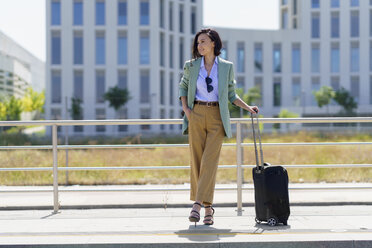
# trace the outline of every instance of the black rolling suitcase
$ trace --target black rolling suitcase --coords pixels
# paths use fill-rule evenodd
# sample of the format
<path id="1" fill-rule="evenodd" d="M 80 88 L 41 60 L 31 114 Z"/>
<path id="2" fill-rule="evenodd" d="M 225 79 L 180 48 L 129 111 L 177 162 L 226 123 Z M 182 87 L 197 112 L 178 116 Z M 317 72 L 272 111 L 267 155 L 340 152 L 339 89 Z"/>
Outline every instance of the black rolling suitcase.
<path id="1" fill-rule="evenodd" d="M 260 158 L 261 166 L 259 163 L 256 140 L 256 134 L 254 126 L 254 119 L 251 113 L 253 135 L 254 139 L 256 163 L 256 167 L 252 169 L 255 194 L 255 205 L 256 217 L 255 219 L 258 224 L 265 221 L 269 226 L 274 226 L 280 223 L 287 225 L 287 221 L 290 214 L 288 186 L 288 175 L 286 169 L 281 166 L 273 166 L 268 163 L 264 163 L 262 147 L 259 126 L 259 121 L 257 117 L 258 134 L 260 149 Z"/>

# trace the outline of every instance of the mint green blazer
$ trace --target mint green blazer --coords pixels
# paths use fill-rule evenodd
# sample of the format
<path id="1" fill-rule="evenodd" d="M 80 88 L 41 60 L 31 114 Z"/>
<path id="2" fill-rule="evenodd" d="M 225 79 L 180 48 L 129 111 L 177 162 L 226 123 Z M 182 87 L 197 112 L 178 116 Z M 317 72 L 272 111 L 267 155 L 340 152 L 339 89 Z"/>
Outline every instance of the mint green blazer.
<path id="1" fill-rule="evenodd" d="M 234 76 L 233 63 L 222 59 L 223 58 L 218 57 L 218 94 L 220 114 L 223 124 L 225 132 L 225 137 L 232 137 L 230 119 L 230 115 L 228 107 L 228 102 L 229 100 L 232 104 L 238 97 L 235 91 L 235 87 L 236 83 Z M 199 73 L 201 61 L 201 57 L 197 59 L 193 59 L 185 62 L 184 68 L 184 72 L 179 85 L 179 97 L 183 96 L 187 96 L 188 107 L 193 110 L 196 91 L 196 84 Z M 185 114 L 183 118 L 182 132 L 184 135 L 188 135 L 188 120 Z"/>

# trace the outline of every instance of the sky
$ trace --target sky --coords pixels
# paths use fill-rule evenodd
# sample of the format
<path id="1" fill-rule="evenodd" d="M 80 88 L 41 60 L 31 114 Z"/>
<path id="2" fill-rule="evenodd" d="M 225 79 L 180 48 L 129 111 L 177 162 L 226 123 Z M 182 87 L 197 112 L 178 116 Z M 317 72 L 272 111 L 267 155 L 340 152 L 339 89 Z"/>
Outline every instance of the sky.
<path id="1" fill-rule="evenodd" d="M 0 30 L 33 54 L 44 62 L 46 57 L 45 12 L 45 0 L 0 0 Z M 203 10 L 204 9 L 203 25 L 207 26 L 254 29 L 277 29 L 279 26 L 278 20 L 279 10 L 279 0 L 204 0 Z"/>

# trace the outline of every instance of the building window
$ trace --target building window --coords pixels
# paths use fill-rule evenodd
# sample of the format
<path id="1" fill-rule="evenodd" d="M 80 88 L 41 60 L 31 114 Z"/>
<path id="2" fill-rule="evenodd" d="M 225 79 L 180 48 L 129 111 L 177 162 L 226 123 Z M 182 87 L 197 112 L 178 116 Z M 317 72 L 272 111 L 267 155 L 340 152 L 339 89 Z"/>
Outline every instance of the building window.
<path id="1" fill-rule="evenodd" d="M 117 118 L 120 119 L 127 119 L 127 110 L 128 109 L 122 108 L 117 111 Z M 118 131 L 121 132 L 127 132 L 128 130 L 128 125 L 119 125 L 118 127 Z"/>
<path id="2" fill-rule="evenodd" d="M 51 15 L 52 13 L 51 20 L 51 25 L 61 25 L 61 5 L 60 1 L 54 0 L 53 0 L 51 4 Z"/>
<path id="3" fill-rule="evenodd" d="M 146 109 L 148 108 L 144 109 L 140 109 L 140 118 L 143 119 L 149 119 L 151 118 L 151 114 L 150 109 Z M 141 125 L 141 130 L 150 130 L 150 125 Z"/>
<path id="4" fill-rule="evenodd" d="M 127 64 L 128 53 L 127 48 L 127 37 L 126 32 L 123 32 L 119 31 L 118 36 L 118 63 L 119 65 L 123 65 Z"/>
<path id="5" fill-rule="evenodd" d="M 179 6 L 179 32 L 183 33 L 184 31 L 184 6 L 185 5 L 181 4 Z"/>
<path id="6" fill-rule="evenodd" d="M 104 103 L 104 100 L 103 96 L 105 93 L 105 71 L 101 70 L 97 70 L 96 73 L 96 103 Z"/>
<path id="7" fill-rule="evenodd" d="M 372 37 L 372 10 L 370 10 L 369 15 L 369 27 L 370 37 Z"/>
<path id="8" fill-rule="evenodd" d="M 299 107 L 300 107 L 301 101 L 301 87 L 300 78 L 296 78 L 298 77 L 292 79 L 292 106 Z"/>
<path id="9" fill-rule="evenodd" d="M 331 15 L 331 37 L 334 38 L 339 38 L 339 29 L 340 29 L 339 27 L 340 25 L 339 12 L 333 12 Z"/>
<path id="10" fill-rule="evenodd" d="M 160 104 L 163 105 L 165 104 L 165 75 L 164 71 L 160 71 Z"/>
<path id="11" fill-rule="evenodd" d="M 173 2 L 169 2 L 169 30 L 173 31 Z"/>
<path id="12" fill-rule="evenodd" d="M 96 120 L 105 120 L 106 118 L 106 113 L 105 109 L 101 108 L 97 108 L 96 111 Z M 104 125 L 96 125 L 96 132 L 105 132 L 106 130 L 106 126 Z"/>
<path id="13" fill-rule="evenodd" d="M 339 44 L 337 43 L 332 43 L 331 46 L 331 72 L 334 73 L 339 73 L 340 71 L 340 55 Z"/>
<path id="14" fill-rule="evenodd" d="M 370 78 L 370 82 L 369 95 L 369 102 L 372 106 L 372 75 Z"/>
<path id="15" fill-rule="evenodd" d="M 160 66 L 165 66 L 165 46 L 164 48 L 165 44 L 165 37 L 164 33 L 160 33 Z"/>
<path id="16" fill-rule="evenodd" d="M 96 25 L 105 25 L 105 2 L 101 0 L 97 0 L 95 5 L 96 9 L 95 8 L 96 20 Z"/>
<path id="17" fill-rule="evenodd" d="M 292 73 L 300 73 L 301 71 L 301 59 L 300 44 L 292 44 Z"/>
<path id="18" fill-rule="evenodd" d="M 282 5 L 287 5 L 288 4 L 288 0 L 282 0 Z"/>
<path id="19" fill-rule="evenodd" d="M 350 27 L 351 28 L 350 31 L 351 37 L 359 37 L 359 11 L 353 11 L 351 12 Z"/>
<path id="20" fill-rule="evenodd" d="M 173 83 L 174 85 L 174 81 L 173 77 L 174 77 L 173 73 L 170 73 L 169 76 L 169 104 L 172 106 L 174 103 L 174 98 L 173 100 L 174 94 L 174 88 Z"/>
<path id="21" fill-rule="evenodd" d="M 122 0 L 118 2 L 118 25 L 127 25 L 127 2 Z"/>
<path id="22" fill-rule="evenodd" d="M 150 64 L 150 45 L 149 32 L 147 31 L 141 31 L 140 36 L 140 64 Z"/>
<path id="23" fill-rule="evenodd" d="M 228 45 L 227 41 L 223 41 L 222 43 L 222 47 L 220 53 L 221 51 L 220 57 L 223 59 L 227 60 L 228 58 Z"/>
<path id="24" fill-rule="evenodd" d="M 197 11 L 195 7 L 192 7 L 191 12 L 191 34 L 195 34 L 197 30 L 196 29 L 197 22 L 196 21 L 196 13 Z"/>
<path id="25" fill-rule="evenodd" d="M 149 25 L 149 20 L 150 20 L 149 16 L 150 14 L 149 5 L 149 1 L 147 0 L 141 0 L 140 3 L 140 25 Z"/>
<path id="26" fill-rule="evenodd" d="M 360 89 L 359 77 L 357 76 L 352 76 L 351 79 L 351 83 L 350 87 L 351 91 L 350 94 L 354 99 L 356 103 L 359 103 Z"/>
<path id="27" fill-rule="evenodd" d="M 95 60 L 97 65 L 100 65 L 105 64 L 105 35 L 104 31 L 99 31 L 97 32 L 96 33 L 96 55 Z"/>
<path id="28" fill-rule="evenodd" d="M 314 73 L 319 73 L 320 71 L 320 51 L 319 44 L 312 44 L 311 57 L 311 72 Z"/>
<path id="29" fill-rule="evenodd" d="M 312 8 L 320 8 L 320 0 L 311 0 L 311 4 Z"/>
<path id="30" fill-rule="evenodd" d="M 317 91 L 319 91 L 320 87 L 320 81 L 319 77 L 314 77 L 312 78 L 311 87 L 311 92 L 313 93 Z M 317 106 L 317 102 L 315 97 L 314 94 L 310 94 L 312 95 L 311 100 L 311 106 Z"/>
<path id="31" fill-rule="evenodd" d="M 340 1 L 338 0 L 331 0 L 331 7 L 334 8 L 339 8 L 340 6 Z"/>
<path id="32" fill-rule="evenodd" d="M 53 70 L 51 73 L 51 93 L 52 103 L 61 103 L 61 93 L 62 89 L 61 84 L 61 73 L 62 72 Z"/>
<path id="33" fill-rule="evenodd" d="M 170 36 L 169 41 L 169 64 L 170 68 L 173 68 L 174 67 L 173 62 L 173 47 L 174 45 L 173 36 Z"/>
<path id="34" fill-rule="evenodd" d="M 281 71 L 281 44 L 274 44 L 273 49 L 273 72 L 278 73 L 282 72 Z"/>
<path id="35" fill-rule="evenodd" d="M 297 0 L 293 0 L 293 14 L 294 16 L 297 15 Z"/>
<path id="36" fill-rule="evenodd" d="M 369 66 L 371 73 L 372 71 L 372 41 L 370 42 L 369 51 Z"/>
<path id="37" fill-rule="evenodd" d="M 160 0 L 160 17 L 159 15 L 160 21 L 159 20 L 160 24 L 160 27 L 163 28 L 165 27 L 164 20 L 165 19 L 164 16 L 164 9 L 165 7 L 164 0 Z"/>
<path id="38" fill-rule="evenodd" d="M 51 119 L 54 120 L 60 120 L 62 119 L 61 114 L 61 109 L 57 108 L 51 108 Z M 62 128 L 61 130 L 61 126 L 58 126 L 57 129 L 57 133 L 61 132 Z"/>
<path id="39" fill-rule="evenodd" d="M 254 64 L 255 72 L 258 73 L 262 73 L 263 71 L 263 53 L 262 44 L 260 43 L 255 43 L 254 48 Z"/>
<path id="40" fill-rule="evenodd" d="M 79 99 L 82 103 L 84 98 L 83 95 L 83 71 L 77 70 L 79 71 L 74 71 L 74 97 L 75 99 Z"/>
<path id="41" fill-rule="evenodd" d="M 119 70 L 118 73 L 118 82 L 117 84 L 118 88 L 122 89 L 126 89 L 127 87 L 127 82 L 128 78 L 127 77 L 127 71 L 125 70 Z"/>
<path id="42" fill-rule="evenodd" d="M 181 37 L 179 43 L 179 68 L 182 69 L 183 69 L 184 61 L 184 38 Z"/>
<path id="43" fill-rule="evenodd" d="M 245 92 L 245 78 L 243 77 L 237 77 L 237 85 L 236 87 L 240 89 L 243 89 L 243 92 Z"/>
<path id="44" fill-rule="evenodd" d="M 359 5 L 359 0 L 350 0 L 350 3 L 351 7 L 358 7 Z"/>
<path id="45" fill-rule="evenodd" d="M 282 13 L 282 29 L 287 29 L 288 27 L 288 12 L 287 10 L 283 10 Z"/>
<path id="46" fill-rule="evenodd" d="M 311 20 L 311 37 L 314 38 L 319 38 L 320 36 L 320 15 L 316 13 L 314 13 L 313 15 L 312 13 Z"/>
<path id="47" fill-rule="evenodd" d="M 76 0 L 74 1 L 73 10 L 73 21 L 74 25 L 83 25 L 83 4 L 82 0 Z"/>
<path id="48" fill-rule="evenodd" d="M 74 64 L 83 64 L 83 34 L 81 31 L 77 31 L 75 32 L 74 33 L 74 40 L 73 44 L 74 48 Z"/>
<path id="49" fill-rule="evenodd" d="M 140 75 L 140 103 L 150 103 L 150 86 L 149 71 L 147 70 L 141 70 Z"/>
<path id="50" fill-rule="evenodd" d="M 263 82 L 263 81 L 262 77 L 255 77 L 254 79 L 254 83 L 255 87 L 259 89 L 260 94 L 260 98 L 255 101 L 257 102 L 255 102 L 257 106 L 263 107 L 264 103 L 263 99 L 264 99 Z"/>
<path id="51" fill-rule="evenodd" d="M 169 113 L 169 118 L 172 119 L 174 118 L 174 111 L 172 108 Z M 172 124 L 170 124 L 169 127 L 170 130 L 173 130 L 174 129 L 174 125 Z"/>
<path id="52" fill-rule="evenodd" d="M 245 51 L 244 44 L 243 42 L 239 42 L 237 45 L 237 72 L 242 73 L 245 71 Z"/>
<path id="53" fill-rule="evenodd" d="M 274 78 L 273 91 L 273 97 L 274 97 L 273 101 L 274 107 L 282 106 L 281 105 L 281 79 L 279 78 Z"/>
<path id="54" fill-rule="evenodd" d="M 51 61 L 53 65 L 56 65 L 61 64 L 61 38 L 60 31 L 52 31 L 52 35 L 51 54 Z"/>
<path id="55" fill-rule="evenodd" d="M 357 42 L 353 42 L 351 43 L 350 64 L 350 68 L 351 72 L 359 72 L 359 43 Z"/>
<path id="56" fill-rule="evenodd" d="M 331 77 L 331 86 L 334 91 L 338 91 L 340 88 L 340 80 L 338 76 L 335 76 Z M 335 106 L 338 105 L 336 101 L 333 98 L 331 101 L 331 105 Z"/>

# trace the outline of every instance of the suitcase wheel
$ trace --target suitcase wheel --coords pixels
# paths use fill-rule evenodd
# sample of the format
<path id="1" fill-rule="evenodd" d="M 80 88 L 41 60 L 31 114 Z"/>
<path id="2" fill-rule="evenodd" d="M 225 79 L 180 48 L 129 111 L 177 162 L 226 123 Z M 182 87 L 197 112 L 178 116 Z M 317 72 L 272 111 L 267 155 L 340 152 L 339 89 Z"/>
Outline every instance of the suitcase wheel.
<path id="1" fill-rule="evenodd" d="M 256 218 L 255 217 L 255 221 L 257 224 L 261 224 L 261 221 Z"/>
<path id="2" fill-rule="evenodd" d="M 267 220 L 267 224 L 270 226 L 276 226 L 278 222 L 278 221 L 275 217 L 271 217 Z"/>

